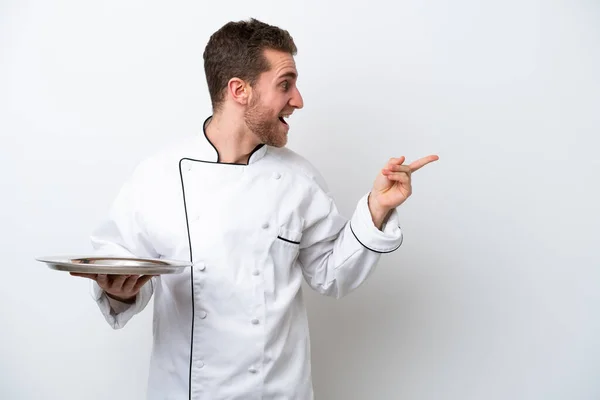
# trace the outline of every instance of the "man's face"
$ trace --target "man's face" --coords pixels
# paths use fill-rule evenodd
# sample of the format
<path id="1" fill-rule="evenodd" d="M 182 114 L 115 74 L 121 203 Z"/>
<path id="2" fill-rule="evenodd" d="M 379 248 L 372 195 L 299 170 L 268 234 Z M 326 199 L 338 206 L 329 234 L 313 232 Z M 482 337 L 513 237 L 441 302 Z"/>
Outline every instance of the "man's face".
<path id="1" fill-rule="evenodd" d="M 288 53 L 272 50 L 265 50 L 264 54 L 271 67 L 269 71 L 262 73 L 253 88 L 248 107 L 244 116 L 246 125 L 259 139 L 262 143 L 276 147 L 282 147 L 286 145 L 289 126 L 283 117 L 288 117 L 296 109 L 303 108 L 303 100 L 296 86 L 297 73 L 293 57 Z"/>

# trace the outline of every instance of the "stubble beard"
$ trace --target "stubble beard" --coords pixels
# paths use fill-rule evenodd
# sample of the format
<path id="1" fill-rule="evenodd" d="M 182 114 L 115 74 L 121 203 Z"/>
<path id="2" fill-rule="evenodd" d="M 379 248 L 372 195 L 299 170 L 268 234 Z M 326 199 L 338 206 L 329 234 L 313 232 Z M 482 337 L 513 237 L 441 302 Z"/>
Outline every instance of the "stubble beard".
<path id="1" fill-rule="evenodd" d="M 274 112 L 260 105 L 260 96 L 257 95 L 252 101 L 244 115 L 244 120 L 246 125 L 259 139 L 264 144 L 275 147 L 284 147 L 287 143 L 287 136 L 285 132 L 283 132 L 280 125 L 281 123 Z"/>

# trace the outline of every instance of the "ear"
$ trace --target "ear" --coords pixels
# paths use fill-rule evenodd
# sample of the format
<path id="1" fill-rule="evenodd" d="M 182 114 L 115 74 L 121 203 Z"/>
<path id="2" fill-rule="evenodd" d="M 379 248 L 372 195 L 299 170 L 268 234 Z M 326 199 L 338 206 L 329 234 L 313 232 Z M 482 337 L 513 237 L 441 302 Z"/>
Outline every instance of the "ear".
<path id="1" fill-rule="evenodd" d="M 228 83 L 228 92 L 232 99 L 239 104 L 246 105 L 248 101 L 250 93 L 250 88 L 248 84 L 244 81 L 238 78 L 231 78 Z"/>

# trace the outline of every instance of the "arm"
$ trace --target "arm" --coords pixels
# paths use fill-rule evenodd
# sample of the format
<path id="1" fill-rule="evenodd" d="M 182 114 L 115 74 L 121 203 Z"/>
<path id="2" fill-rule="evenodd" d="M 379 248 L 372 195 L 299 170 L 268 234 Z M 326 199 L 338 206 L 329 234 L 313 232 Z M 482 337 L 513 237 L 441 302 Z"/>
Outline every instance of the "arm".
<path id="1" fill-rule="evenodd" d="M 302 238 L 299 258 L 305 279 L 311 288 L 324 295 L 341 298 L 359 287 L 373 271 L 382 254 L 391 252 L 399 248 L 403 239 L 396 210 L 391 211 L 387 220 L 382 225 L 382 231 L 375 226 L 368 204 L 369 194 L 365 194 L 358 203 L 352 218 L 348 220 L 340 215 L 334 202 L 329 196 L 322 193 L 315 200 L 315 204 L 326 205 L 324 211 L 319 218 L 306 228 Z"/>
<path id="2" fill-rule="evenodd" d="M 123 185 L 112 205 L 107 217 L 92 234 L 91 241 L 96 254 L 106 256 L 139 257 L 157 258 L 159 256 L 153 248 L 144 229 L 144 190 L 149 187 L 142 169 L 138 167 L 131 178 Z M 122 292 L 114 292 L 111 298 L 103 288 L 109 287 L 99 280 L 110 279 L 117 282 L 123 278 L 99 276 L 97 281 L 92 279 L 92 294 L 107 322 L 115 329 L 123 328 L 130 319 L 144 309 L 152 296 L 156 278 L 141 277 L 138 281 L 142 285 L 132 290 L 138 293 L 132 298 L 123 298 L 119 296 Z M 127 281 L 121 283 L 127 286 Z"/>
<path id="3" fill-rule="evenodd" d="M 359 201 L 352 218 L 348 221 L 341 217 L 331 197 L 326 194 L 326 185 L 319 175 L 318 179 L 321 190 L 313 196 L 317 217 L 310 220 L 303 235 L 299 258 L 306 281 L 314 289 L 322 294 L 339 298 L 359 287 L 367 278 L 374 269 L 382 253 L 393 252 L 401 246 L 403 237 L 396 208 L 404 202 L 412 193 L 411 174 L 428 163 L 437 160 L 437 156 L 429 156 L 407 166 L 403 165 L 404 157 L 397 159 L 391 159 L 375 180 L 372 190 Z"/>

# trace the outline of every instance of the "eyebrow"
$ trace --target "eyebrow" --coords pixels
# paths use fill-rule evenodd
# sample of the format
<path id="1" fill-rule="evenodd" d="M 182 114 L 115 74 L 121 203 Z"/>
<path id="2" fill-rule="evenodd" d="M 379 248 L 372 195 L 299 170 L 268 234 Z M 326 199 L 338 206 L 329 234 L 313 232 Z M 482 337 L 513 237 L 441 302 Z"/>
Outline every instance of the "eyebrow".
<path id="1" fill-rule="evenodd" d="M 288 72 L 278 77 L 278 79 L 287 78 L 295 79 L 297 78 L 297 74 L 294 72 Z"/>

